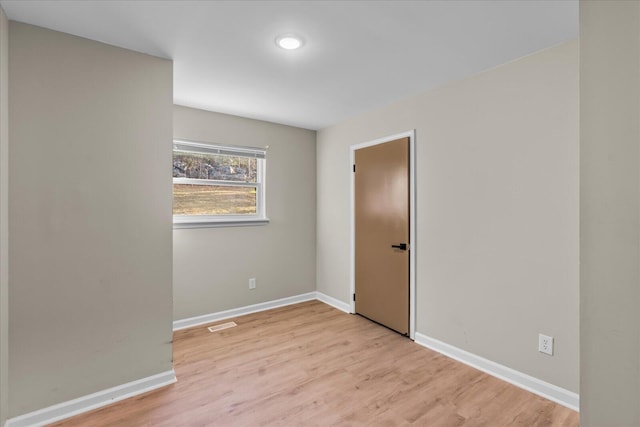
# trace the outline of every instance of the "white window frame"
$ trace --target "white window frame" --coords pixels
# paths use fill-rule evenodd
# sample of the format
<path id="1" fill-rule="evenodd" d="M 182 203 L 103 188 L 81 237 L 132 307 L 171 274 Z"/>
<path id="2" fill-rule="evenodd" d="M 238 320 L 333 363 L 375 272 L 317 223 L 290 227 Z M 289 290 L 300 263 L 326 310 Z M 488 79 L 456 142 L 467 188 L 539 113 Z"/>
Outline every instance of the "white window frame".
<path id="1" fill-rule="evenodd" d="M 211 144 L 179 139 L 174 139 L 173 144 L 173 151 L 200 154 L 220 154 L 234 156 L 252 157 L 257 159 L 257 170 L 256 183 L 205 179 L 183 178 L 173 178 L 173 184 L 185 184 L 208 185 L 235 187 L 248 187 L 256 189 L 256 214 L 252 215 L 241 214 L 227 215 L 173 215 L 173 228 L 199 228 L 218 227 L 263 225 L 269 222 L 266 213 L 265 181 L 266 173 L 266 149 L 260 148 L 227 145 Z"/>

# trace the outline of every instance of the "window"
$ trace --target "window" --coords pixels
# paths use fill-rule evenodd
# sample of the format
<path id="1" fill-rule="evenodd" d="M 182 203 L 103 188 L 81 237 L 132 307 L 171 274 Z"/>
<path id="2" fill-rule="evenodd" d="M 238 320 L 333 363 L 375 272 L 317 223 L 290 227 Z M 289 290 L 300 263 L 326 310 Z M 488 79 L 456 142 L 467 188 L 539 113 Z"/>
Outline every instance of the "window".
<path id="1" fill-rule="evenodd" d="M 266 155 L 265 149 L 205 144 L 179 140 L 175 140 L 173 146 L 173 209 L 174 227 L 203 227 L 233 225 L 263 224 L 268 222 L 265 212 L 264 183 Z"/>

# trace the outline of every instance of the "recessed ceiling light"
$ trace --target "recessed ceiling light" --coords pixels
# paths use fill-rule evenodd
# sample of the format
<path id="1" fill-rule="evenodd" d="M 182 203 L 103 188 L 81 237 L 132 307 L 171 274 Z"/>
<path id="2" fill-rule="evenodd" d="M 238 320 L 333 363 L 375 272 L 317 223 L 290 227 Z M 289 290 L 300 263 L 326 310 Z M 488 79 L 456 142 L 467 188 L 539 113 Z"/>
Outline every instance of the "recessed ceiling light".
<path id="1" fill-rule="evenodd" d="M 283 49 L 288 50 L 294 50 L 299 48 L 303 46 L 304 42 L 303 38 L 297 35 L 293 34 L 284 34 L 279 36 L 275 39 L 276 45 Z"/>

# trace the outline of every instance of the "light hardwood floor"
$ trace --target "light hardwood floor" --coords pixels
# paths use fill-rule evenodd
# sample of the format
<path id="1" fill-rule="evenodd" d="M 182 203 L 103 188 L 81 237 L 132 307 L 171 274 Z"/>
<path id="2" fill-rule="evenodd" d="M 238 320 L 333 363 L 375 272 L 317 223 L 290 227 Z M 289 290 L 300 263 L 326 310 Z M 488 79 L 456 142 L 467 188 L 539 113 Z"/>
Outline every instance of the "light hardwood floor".
<path id="1" fill-rule="evenodd" d="M 213 333 L 204 326 L 174 333 L 174 361 L 178 382 L 165 388 L 151 392 L 54 424 L 59 427 L 84 426 L 403 426 L 578 426 L 577 413 L 420 346 L 410 340 L 359 316 L 345 314 L 318 301 L 313 301 L 218 322 L 236 321 L 237 327 Z"/>

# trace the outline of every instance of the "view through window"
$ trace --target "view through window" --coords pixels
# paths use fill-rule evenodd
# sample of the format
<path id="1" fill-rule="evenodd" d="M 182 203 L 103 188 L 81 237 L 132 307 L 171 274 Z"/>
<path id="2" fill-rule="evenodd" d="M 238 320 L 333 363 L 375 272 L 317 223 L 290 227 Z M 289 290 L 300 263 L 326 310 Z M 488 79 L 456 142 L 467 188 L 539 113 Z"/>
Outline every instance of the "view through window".
<path id="1" fill-rule="evenodd" d="M 264 218 L 264 208 L 263 189 L 265 161 L 265 151 L 260 149 L 204 144 L 185 141 L 174 141 L 173 168 L 173 208 L 174 220 L 195 218 L 202 220 L 220 221 L 227 219 L 233 220 L 239 217 Z"/>

